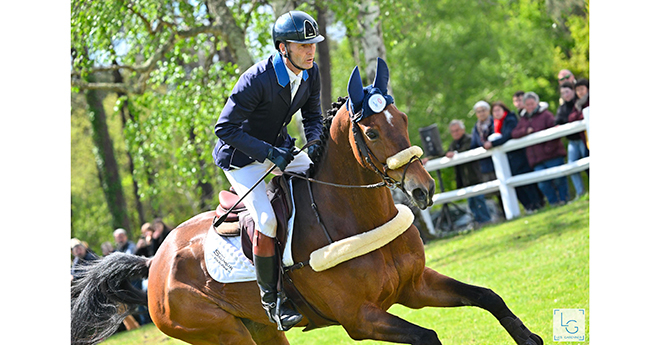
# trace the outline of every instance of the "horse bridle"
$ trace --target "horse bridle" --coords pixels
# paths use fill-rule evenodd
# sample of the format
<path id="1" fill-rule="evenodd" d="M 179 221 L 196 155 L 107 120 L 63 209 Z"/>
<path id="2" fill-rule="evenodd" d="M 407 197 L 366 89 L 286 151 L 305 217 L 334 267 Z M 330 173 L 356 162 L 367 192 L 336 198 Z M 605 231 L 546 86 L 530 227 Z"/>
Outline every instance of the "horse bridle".
<path id="1" fill-rule="evenodd" d="M 359 152 L 362 161 L 367 164 L 383 181 L 389 188 L 400 188 L 403 192 L 407 194 L 404 183 L 407 170 L 411 164 L 415 159 L 419 160 L 418 155 L 413 155 L 405 165 L 401 180 L 402 181 L 397 181 L 386 174 L 390 169 L 389 164 L 380 162 L 371 149 L 367 146 L 366 142 L 357 122 L 358 121 L 352 120 L 352 129 L 354 140 Z M 359 113 L 350 118 L 359 118 Z M 381 168 L 378 167 L 374 162 L 374 160 L 380 164 Z M 349 110 L 351 115 L 353 111 Z M 399 169 L 400 167 L 395 168 Z"/>

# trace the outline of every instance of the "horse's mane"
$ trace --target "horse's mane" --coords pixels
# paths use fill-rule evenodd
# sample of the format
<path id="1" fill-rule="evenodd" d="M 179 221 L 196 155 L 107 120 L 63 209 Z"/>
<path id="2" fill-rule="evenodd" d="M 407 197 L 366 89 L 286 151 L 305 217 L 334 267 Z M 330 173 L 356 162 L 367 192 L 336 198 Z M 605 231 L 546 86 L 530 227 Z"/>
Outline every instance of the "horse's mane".
<path id="1" fill-rule="evenodd" d="M 327 110 L 326 115 L 323 120 L 323 128 L 322 133 L 320 137 L 320 143 L 321 147 L 320 154 L 314 156 L 309 158 L 312 160 L 313 164 L 309 171 L 309 175 L 314 178 L 316 171 L 316 167 L 317 165 L 325 155 L 326 151 L 327 142 L 330 136 L 330 129 L 333 120 L 336 114 L 339 110 L 346 102 L 348 99 L 348 97 L 338 97 L 336 102 L 333 102 L 331 108 Z"/>

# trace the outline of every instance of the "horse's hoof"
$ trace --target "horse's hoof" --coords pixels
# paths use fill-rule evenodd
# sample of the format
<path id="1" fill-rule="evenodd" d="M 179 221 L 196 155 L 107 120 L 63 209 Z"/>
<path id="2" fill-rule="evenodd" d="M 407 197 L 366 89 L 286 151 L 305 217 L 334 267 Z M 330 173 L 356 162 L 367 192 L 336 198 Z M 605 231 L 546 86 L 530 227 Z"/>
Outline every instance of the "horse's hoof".
<path id="1" fill-rule="evenodd" d="M 543 340 L 539 336 L 533 333 L 524 325 L 522 321 L 518 318 L 505 317 L 500 321 L 501 325 L 505 328 L 510 335 L 516 342 L 516 344 L 521 345 L 543 345 Z"/>
<path id="2" fill-rule="evenodd" d="M 535 343 L 531 345 L 543 345 L 544 343 L 541 337 L 536 334 L 532 333 L 530 337 Z"/>

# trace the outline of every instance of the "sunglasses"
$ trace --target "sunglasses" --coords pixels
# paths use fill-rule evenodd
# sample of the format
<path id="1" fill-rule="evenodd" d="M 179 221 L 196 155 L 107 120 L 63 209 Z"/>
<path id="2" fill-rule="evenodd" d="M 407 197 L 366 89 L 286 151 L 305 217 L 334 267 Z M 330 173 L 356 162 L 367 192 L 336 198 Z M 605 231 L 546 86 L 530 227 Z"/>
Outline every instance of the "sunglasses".
<path id="1" fill-rule="evenodd" d="M 562 81 L 569 79 L 571 76 L 571 75 L 570 73 L 569 75 L 567 75 L 557 80 Z"/>

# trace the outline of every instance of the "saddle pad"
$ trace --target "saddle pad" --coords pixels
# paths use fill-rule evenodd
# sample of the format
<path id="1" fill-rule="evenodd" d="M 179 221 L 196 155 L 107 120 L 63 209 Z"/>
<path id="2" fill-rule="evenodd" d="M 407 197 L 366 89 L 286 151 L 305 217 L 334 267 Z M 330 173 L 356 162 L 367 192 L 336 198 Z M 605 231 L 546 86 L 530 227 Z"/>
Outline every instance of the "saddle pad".
<path id="1" fill-rule="evenodd" d="M 240 236 L 232 237 L 226 237 L 218 235 L 211 225 L 204 242 L 204 255 L 207 271 L 213 279 L 221 283 L 229 283 L 251 281 L 256 280 L 256 275 L 254 267 L 244 255 L 242 251 Z"/>
<path id="2" fill-rule="evenodd" d="M 204 254 L 207 270 L 212 278 L 221 283 L 229 283 L 251 281 L 256 280 L 256 273 L 253 265 L 245 256 L 242 249 L 241 236 L 231 237 L 227 237 L 218 235 L 212 225 L 211 226 L 204 242 Z M 295 203 L 292 202 L 292 215 L 288 222 L 287 239 L 284 250 L 283 261 L 284 266 L 290 266 L 294 264 L 291 252 L 291 239 L 293 236 L 293 227 L 295 216 Z M 292 195 L 293 191 L 291 180 L 289 180 L 289 190 Z"/>

